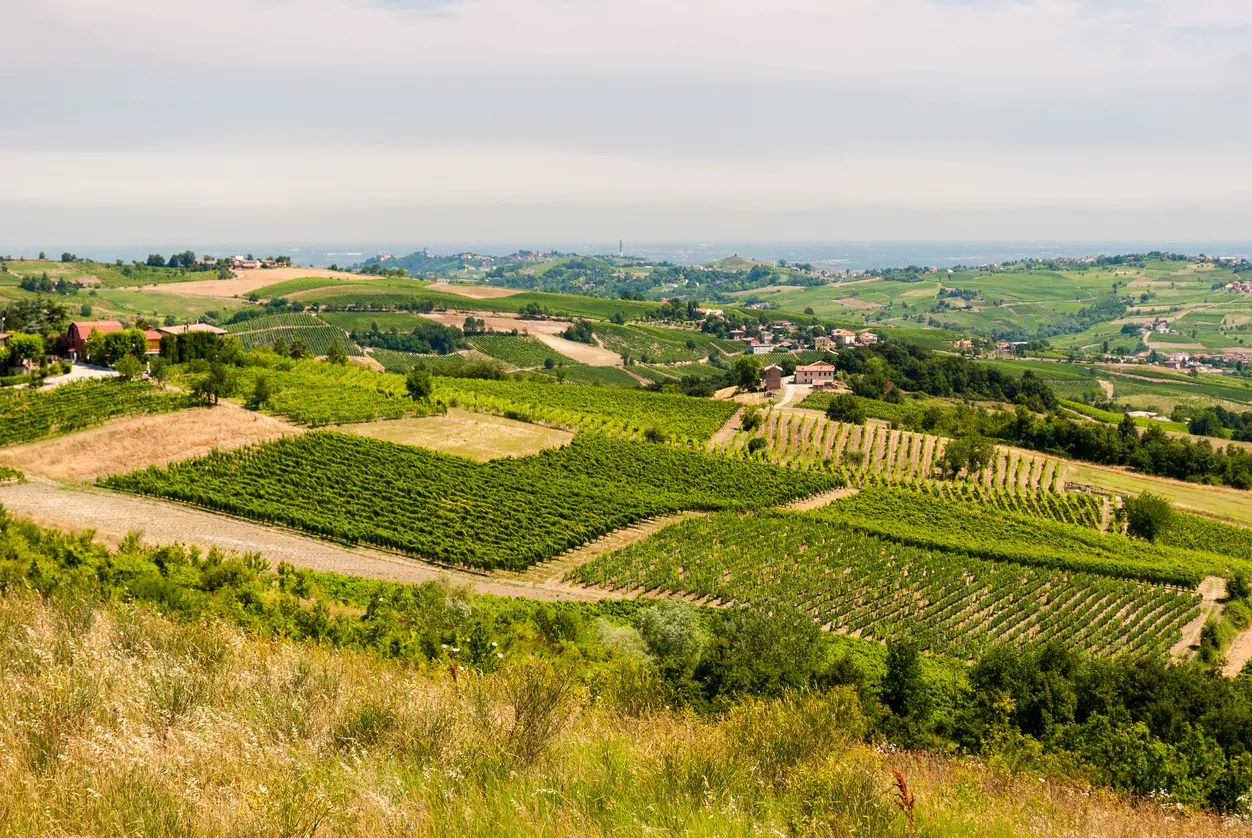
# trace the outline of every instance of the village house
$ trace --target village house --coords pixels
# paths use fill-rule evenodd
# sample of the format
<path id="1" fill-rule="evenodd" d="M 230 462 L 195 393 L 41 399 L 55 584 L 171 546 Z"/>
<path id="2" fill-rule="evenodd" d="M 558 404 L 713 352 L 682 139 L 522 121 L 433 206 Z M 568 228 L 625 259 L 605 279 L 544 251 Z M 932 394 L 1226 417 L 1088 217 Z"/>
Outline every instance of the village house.
<path id="1" fill-rule="evenodd" d="M 851 331 L 836 328 L 831 330 L 830 336 L 837 345 L 844 346 L 850 346 L 854 345 L 857 339 L 856 333 Z"/>
<path id="2" fill-rule="evenodd" d="M 954 349 L 961 350 L 968 350 L 973 348 L 972 340 L 968 339 L 963 339 L 961 340 L 953 341 L 952 345 Z"/>
<path id="3" fill-rule="evenodd" d="M 783 371 L 781 367 L 777 365 L 769 365 L 763 369 L 766 391 L 773 391 L 781 389 L 782 385 L 782 377 Z"/>
<path id="4" fill-rule="evenodd" d="M 822 335 L 814 337 L 814 348 L 818 351 L 832 351 L 834 347 L 834 343 L 830 337 Z"/>
<path id="5" fill-rule="evenodd" d="M 101 334 L 115 333 L 124 331 L 124 326 L 117 320 L 101 320 L 99 321 L 72 321 L 67 330 L 65 339 L 67 350 L 72 353 L 82 354 L 86 341 L 93 332 Z"/>
<path id="6" fill-rule="evenodd" d="M 824 361 L 819 361 L 811 365 L 797 366 L 795 374 L 795 384 L 810 385 L 819 387 L 831 384 L 835 381 L 836 371 L 834 366 Z"/>
<path id="7" fill-rule="evenodd" d="M 749 344 L 749 353 L 752 355 L 761 355 L 768 354 L 775 350 L 768 344 L 753 341 Z"/>
<path id="8" fill-rule="evenodd" d="M 729 334 L 732 340 L 742 340 L 746 334 L 745 330 L 741 329 L 732 329 Z"/>
<path id="9" fill-rule="evenodd" d="M 858 340 L 861 344 L 866 346 L 876 344 L 879 339 L 876 333 L 869 331 L 862 331 L 857 335 Z"/>

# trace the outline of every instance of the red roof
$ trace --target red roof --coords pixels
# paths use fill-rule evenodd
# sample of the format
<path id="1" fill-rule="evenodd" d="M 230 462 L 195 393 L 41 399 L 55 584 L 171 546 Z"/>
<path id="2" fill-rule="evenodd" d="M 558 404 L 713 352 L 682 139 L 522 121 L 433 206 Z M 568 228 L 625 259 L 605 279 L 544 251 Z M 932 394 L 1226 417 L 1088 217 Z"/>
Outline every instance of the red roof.
<path id="1" fill-rule="evenodd" d="M 162 339 L 162 335 L 160 332 L 153 330 L 149 329 L 144 331 L 145 337 L 148 340 L 156 340 L 158 341 Z"/>
<path id="2" fill-rule="evenodd" d="M 125 330 L 120 322 L 113 320 L 103 320 L 101 321 L 75 321 L 71 322 L 70 327 L 76 329 L 81 335 L 86 336 L 90 334 L 93 330 L 103 334 L 113 332 L 120 332 Z"/>

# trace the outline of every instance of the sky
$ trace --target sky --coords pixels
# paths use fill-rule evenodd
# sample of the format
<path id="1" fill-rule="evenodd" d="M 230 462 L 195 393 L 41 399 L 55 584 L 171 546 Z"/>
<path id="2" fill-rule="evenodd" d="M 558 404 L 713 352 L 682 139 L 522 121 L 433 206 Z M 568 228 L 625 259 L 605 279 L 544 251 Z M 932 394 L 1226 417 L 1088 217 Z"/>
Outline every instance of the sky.
<path id="1" fill-rule="evenodd" d="M 6 48 L 0 78 L 0 250 L 241 241 L 280 243 L 494 241 L 839 241 L 1252 239 L 1252 3 L 1239 0 L 160 0 L 0 0 Z"/>

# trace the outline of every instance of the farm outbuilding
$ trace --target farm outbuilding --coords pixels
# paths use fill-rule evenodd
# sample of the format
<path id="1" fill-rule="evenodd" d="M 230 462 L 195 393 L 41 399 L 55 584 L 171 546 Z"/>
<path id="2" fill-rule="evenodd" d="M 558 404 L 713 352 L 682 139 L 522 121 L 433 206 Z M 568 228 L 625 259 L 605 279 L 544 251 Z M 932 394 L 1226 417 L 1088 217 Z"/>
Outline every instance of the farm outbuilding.
<path id="1" fill-rule="evenodd" d="M 65 339 L 68 351 L 80 354 L 83 352 L 85 342 L 93 332 L 103 335 L 105 334 L 124 331 L 124 327 L 118 320 L 102 320 L 98 321 L 72 321 L 67 330 Z"/>
<path id="2" fill-rule="evenodd" d="M 765 389 L 768 391 L 773 391 L 781 389 L 782 385 L 782 377 L 783 371 L 781 367 L 777 365 L 770 365 L 765 367 L 763 371 L 765 383 Z"/>

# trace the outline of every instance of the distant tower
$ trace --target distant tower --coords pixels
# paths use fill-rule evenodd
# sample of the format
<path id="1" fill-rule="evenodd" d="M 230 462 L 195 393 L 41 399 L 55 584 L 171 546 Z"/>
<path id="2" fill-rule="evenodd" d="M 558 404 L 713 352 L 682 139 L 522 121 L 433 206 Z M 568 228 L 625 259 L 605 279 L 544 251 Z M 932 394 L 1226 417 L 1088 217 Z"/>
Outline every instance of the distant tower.
<path id="1" fill-rule="evenodd" d="M 624 240 L 619 239 L 619 258 L 624 257 Z"/>

